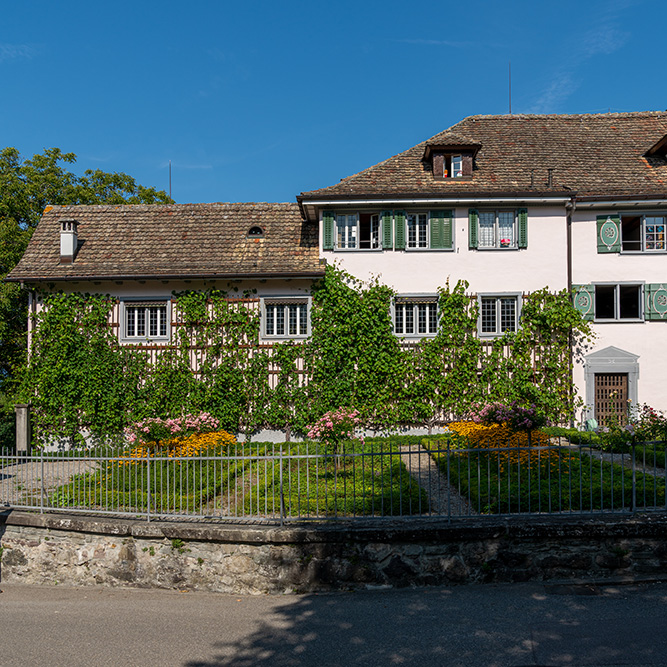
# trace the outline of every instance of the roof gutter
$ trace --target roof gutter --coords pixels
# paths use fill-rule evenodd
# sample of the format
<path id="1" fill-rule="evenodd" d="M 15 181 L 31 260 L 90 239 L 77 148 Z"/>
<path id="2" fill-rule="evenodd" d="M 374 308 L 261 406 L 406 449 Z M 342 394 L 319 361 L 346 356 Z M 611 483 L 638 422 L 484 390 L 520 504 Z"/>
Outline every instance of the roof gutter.
<path id="1" fill-rule="evenodd" d="M 596 208 L 617 208 L 638 207 L 667 206 L 667 198 L 626 199 L 616 198 L 612 200 L 605 198 L 595 198 L 590 197 L 586 198 L 578 198 L 577 207 L 589 209 Z"/>
<path id="2" fill-rule="evenodd" d="M 401 198 L 381 199 L 335 199 L 303 200 L 299 202 L 306 206 L 366 205 L 381 206 L 399 203 L 404 204 L 459 204 L 500 203 L 516 203 L 529 201 L 533 203 L 552 204 L 559 204 L 564 205 L 571 200 L 571 193 L 564 195 L 549 197 L 537 197 L 529 195 L 521 197 L 514 196 L 504 197 L 479 197 L 453 198 L 449 199 L 443 198 L 421 198 L 405 199 Z"/>
<path id="3" fill-rule="evenodd" d="M 5 277 L 4 282 L 29 283 L 96 281 L 173 280 L 230 279 L 257 279 L 280 278 L 299 278 L 304 279 L 321 277 L 325 274 L 324 267 L 321 271 L 315 272 L 261 273 L 220 273 L 198 274 L 163 274 L 129 275 L 125 274 L 93 275 L 45 276 L 35 276 Z"/>

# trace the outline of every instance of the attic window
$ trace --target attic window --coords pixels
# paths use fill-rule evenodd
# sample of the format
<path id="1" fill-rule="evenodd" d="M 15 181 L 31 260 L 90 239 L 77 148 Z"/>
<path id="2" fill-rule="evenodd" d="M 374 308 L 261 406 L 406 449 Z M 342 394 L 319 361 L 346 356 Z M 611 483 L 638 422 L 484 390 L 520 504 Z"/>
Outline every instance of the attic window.
<path id="1" fill-rule="evenodd" d="M 432 156 L 433 173 L 436 180 L 443 180 L 469 178 L 472 176 L 472 156 L 470 153 L 456 152 L 450 153 L 434 152 Z"/>
<path id="2" fill-rule="evenodd" d="M 249 230 L 247 234 L 248 238 L 260 238 L 264 236 L 264 231 L 261 227 L 257 226 L 252 226 Z"/>
<path id="3" fill-rule="evenodd" d="M 444 178 L 459 178 L 463 176 L 463 159 L 461 155 L 453 155 L 451 156 L 444 156 Z"/>

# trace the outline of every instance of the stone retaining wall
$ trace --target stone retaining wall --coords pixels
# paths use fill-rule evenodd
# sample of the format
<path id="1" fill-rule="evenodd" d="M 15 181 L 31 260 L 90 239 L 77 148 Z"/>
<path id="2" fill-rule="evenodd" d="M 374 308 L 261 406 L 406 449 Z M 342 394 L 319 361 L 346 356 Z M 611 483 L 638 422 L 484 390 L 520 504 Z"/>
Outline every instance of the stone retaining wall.
<path id="1" fill-rule="evenodd" d="M 240 593 L 303 592 L 371 587 L 538 580 L 607 580 L 618 575 L 631 579 L 667 576 L 667 517 L 656 515 L 611 519 L 539 519 L 515 521 L 492 520 L 444 523 L 393 521 L 370 527 L 361 525 L 285 526 L 235 526 L 194 523 L 147 522 L 10 511 L 0 516 L 1 581 L 43 584 L 130 586 Z"/>

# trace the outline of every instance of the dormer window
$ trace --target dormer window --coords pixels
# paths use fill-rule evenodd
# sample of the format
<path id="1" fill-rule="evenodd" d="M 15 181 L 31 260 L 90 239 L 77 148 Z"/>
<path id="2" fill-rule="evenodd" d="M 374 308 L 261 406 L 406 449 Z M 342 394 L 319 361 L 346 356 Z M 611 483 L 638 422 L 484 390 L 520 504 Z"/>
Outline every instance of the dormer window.
<path id="1" fill-rule="evenodd" d="M 435 180 L 464 179 L 470 179 L 473 175 L 473 164 L 474 156 L 482 145 L 473 141 L 460 137 L 449 136 L 447 141 L 427 144 L 423 158 L 424 163 L 430 163 Z"/>
<path id="2" fill-rule="evenodd" d="M 264 231 L 261 227 L 257 226 L 253 226 L 248 230 L 247 237 L 250 238 L 260 238 L 264 236 Z"/>
<path id="3" fill-rule="evenodd" d="M 433 170 L 434 178 L 438 180 L 462 178 L 472 176 L 472 154 L 466 153 L 446 153 L 434 152 L 432 155 Z"/>

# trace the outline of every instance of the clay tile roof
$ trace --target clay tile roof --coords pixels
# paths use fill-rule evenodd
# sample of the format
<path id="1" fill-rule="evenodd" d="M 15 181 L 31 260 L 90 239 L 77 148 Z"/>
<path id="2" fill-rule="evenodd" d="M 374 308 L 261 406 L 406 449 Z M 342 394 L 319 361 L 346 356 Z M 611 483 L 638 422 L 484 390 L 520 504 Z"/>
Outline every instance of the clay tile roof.
<path id="1" fill-rule="evenodd" d="M 639 112 L 631 113 L 564 115 L 517 115 L 471 116 L 434 137 L 359 173 L 349 176 L 333 186 L 302 193 L 298 200 L 338 197 L 399 196 L 422 195 L 451 197 L 516 192 L 547 191 L 547 169 L 553 169 L 552 191 L 576 191 L 579 196 L 664 196 L 667 192 L 667 161 L 664 154 L 649 154 L 667 135 L 667 112 Z M 424 157 L 428 145 L 451 145 L 480 144 L 474 160 L 473 178 L 468 180 L 449 179 L 434 180 L 432 166 Z"/>
<path id="2" fill-rule="evenodd" d="M 217 204 L 91 206 L 59 206 L 46 209 L 21 260 L 8 276 L 9 281 L 52 280 L 97 278 L 201 277 L 264 276 L 314 276 L 324 273 L 319 261 L 317 226 L 303 221 L 297 203 L 225 203 Z M 72 264 L 60 264 L 60 221 L 63 217 L 78 221 L 79 249 Z M 256 225 L 265 230 L 262 238 L 247 238 L 248 231 Z"/>
<path id="3" fill-rule="evenodd" d="M 449 131 L 444 131 L 423 143 L 427 146 L 464 146 L 462 145 L 478 146 L 479 144 L 476 139 Z"/>

